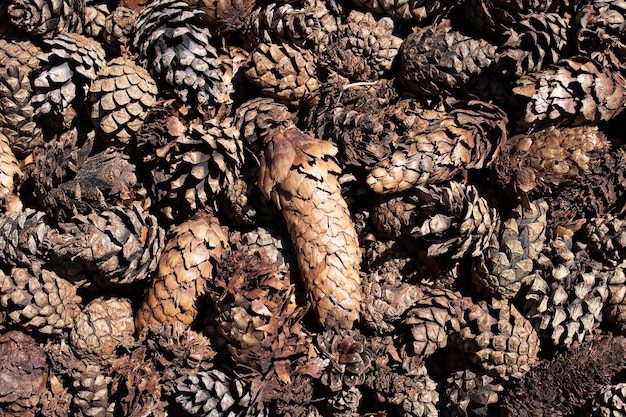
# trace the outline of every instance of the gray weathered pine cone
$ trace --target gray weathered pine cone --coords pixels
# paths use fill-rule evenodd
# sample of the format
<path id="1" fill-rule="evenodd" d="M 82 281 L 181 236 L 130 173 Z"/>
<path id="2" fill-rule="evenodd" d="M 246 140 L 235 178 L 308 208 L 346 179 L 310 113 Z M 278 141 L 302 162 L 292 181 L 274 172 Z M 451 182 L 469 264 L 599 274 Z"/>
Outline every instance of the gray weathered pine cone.
<path id="1" fill-rule="evenodd" d="M 117 206 L 109 209 L 84 215 L 78 214 L 70 221 L 59 224 L 58 230 L 53 230 L 45 236 L 45 243 L 48 253 L 49 267 L 60 275 L 85 288 L 115 288 L 147 280 L 156 269 L 159 257 L 164 246 L 165 231 L 158 223 L 156 218 L 138 205 L 134 204 L 130 207 Z"/>
<path id="2" fill-rule="evenodd" d="M 310 50 L 285 43 L 261 43 L 251 53 L 249 66 L 245 71 L 246 78 L 261 89 L 261 93 L 291 107 L 308 106 L 309 102 L 313 100 L 320 86 L 320 82 L 317 77 L 317 67 L 316 58 Z"/>
<path id="3" fill-rule="evenodd" d="M 319 29 L 320 24 L 314 14 L 305 8 L 295 8 L 291 4 L 270 3 L 257 5 L 246 19 L 244 33 L 248 41 L 252 45 L 257 45 L 261 43 L 272 43 L 289 42 L 303 46 L 313 35 L 314 30 Z"/>
<path id="4" fill-rule="evenodd" d="M 550 126 L 535 132 L 513 135 L 501 146 L 500 153 L 493 163 L 491 168 L 497 178 L 496 182 L 504 189 L 516 193 L 521 192 L 535 194 L 552 190 L 562 183 L 575 181 L 580 178 L 581 174 L 590 170 L 590 164 L 611 147 L 610 141 L 602 131 L 596 126 L 558 127 Z"/>
<path id="5" fill-rule="evenodd" d="M 385 15 L 397 19 L 421 22 L 430 20 L 440 15 L 444 15 L 455 3 L 450 0 L 427 0 L 423 1 L 417 0 L 400 1 L 394 0 L 353 0 L 356 5 L 379 15 Z"/>
<path id="6" fill-rule="evenodd" d="M 518 205 L 512 210 L 507 219 L 502 221 L 498 234 L 492 235 L 488 246 L 473 259 L 473 267 L 472 280 L 483 290 L 492 296 L 507 299 L 515 299 L 522 288 L 538 278 L 536 261 L 543 250 L 546 239 L 547 217 L 548 205 L 544 200 L 527 201 Z"/>
<path id="7" fill-rule="evenodd" d="M 556 346 L 568 347 L 589 335 L 601 320 L 603 307 L 609 293 L 607 286 L 608 274 L 600 269 L 601 265 L 589 260 L 585 250 L 577 247 L 574 241 L 567 236 L 560 236 L 552 240 L 544 252 L 548 257 L 542 266 L 542 276 L 536 279 L 523 289 L 524 313 L 532 323 L 541 338 L 548 340 Z"/>
<path id="8" fill-rule="evenodd" d="M 31 101 L 34 109 L 34 120 L 58 131 L 63 131 L 73 125 L 77 117 L 81 114 L 91 84 L 97 77 L 97 73 L 106 63 L 105 52 L 100 43 L 90 38 L 74 33 L 64 33 L 45 41 L 49 52 L 41 56 L 42 69 L 33 82 L 34 89 Z"/>
<path id="9" fill-rule="evenodd" d="M 82 34 L 100 40 L 102 39 L 102 35 L 107 17 L 112 13 L 106 1 L 100 0 L 84 0 L 83 25 Z"/>
<path id="10" fill-rule="evenodd" d="M 121 53 L 129 49 L 135 24 L 138 14 L 134 9 L 122 6 L 118 6 L 106 17 L 102 31 L 102 36 L 105 46 L 110 50 Z"/>
<path id="11" fill-rule="evenodd" d="M 0 38 L 0 123 L 1 133 L 8 138 L 8 142 L 16 156 L 21 158 L 29 153 L 33 148 L 42 144 L 43 140 L 43 134 L 40 127 L 33 121 L 34 111 L 31 101 L 32 91 L 31 74 L 37 74 L 40 69 L 40 61 L 38 56 L 41 52 L 40 48 L 29 41 L 8 41 Z"/>
<path id="12" fill-rule="evenodd" d="M 20 211 L 0 213 L 0 260 L 4 265 L 18 267 L 29 267 L 35 262 L 43 256 L 45 236 L 51 232 L 51 228 L 46 224 L 45 213 L 32 209 L 26 208 Z"/>
<path id="13" fill-rule="evenodd" d="M 484 70 L 493 64 L 496 57 L 496 47 L 483 39 L 472 38 L 457 31 L 453 30 L 448 19 L 425 27 L 417 29 L 405 38 L 399 52 L 399 69 L 397 78 L 405 91 L 419 96 L 436 97 L 443 95 L 453 95 L 479 75 Z"/>
<path id="14" fill-rule="evenodd" d="M 210 212 L 198 212 L 194 217 L 171 229 L 169 238 L 158 261 L 158 268 L 149 286 L 145 291 L 143 300 L 136 315 L 136 325 L 138 334 L 149 324 L 160 324 L 165 322 L 178 321 L 190 326 L 197 314 L 196 300 L 205 292 L 207 281 L 213 280 L 215 263 L 229 250 L 228 238 L 218 221 Z"/>
<path id="15" fill-rule="evenodd" d="M 22 176 L 19 163 L 12 149 L 9 138 L 0 130 L 0 201 L 3 201 L 7 198 L 14 196 L 15 191 L 15 183 L 19 181 Z"/>
<path id="16" fill-rule="evenodd" d="M 502 75 L 510 77 L 518 77 L 530 72 L 537 72 L 549 65 L 554 64 L 564 57 L 568 43 L 571 16 L 567 14 L 551 13 L 536 13 L 521 16 L 503 35 L 506 40 L 499 46 L 495 60 L 498 70 Z"/>
<path id="17" fill-rule="evenodd" d="M 13 268 L 8 275 L 3 274 L 0 283 L 0 304 L 6 309 L 8 317 L 12 322 L 27 330 L 38 332 L 45 335 L 62 336 L 64 332 L 74 327 L 74 322 L 80 311 L 81 297 L 77 295 L 77 290 L 76 286 L 52 272 L 44 269 L 31 271 L 25 268 Z"/>
<path id="18" fill-rule="evenodd" d="M 488 415 L 489 410 L 489 406 L 498 404 L 499 400 L 499 393 L 504 390 L 504 386 L 493 377 L 467 369 L 460 371 L 455 371 L 450 374 L 445 381 L 443 398 L 445 410 L 442 415 L 448 417 L 475 416 Z"/>
<path id="19" fill-rule="evenodd" d="M 448 344 L 454 347 L 454 351 L 462 352 L 468 355 L 470 363 L 483 370 L 486 374 L 504 381 L 519 379 L 539 362 L 540 339 L 531 322 L 520 313 L 514 305 L 510 305 L 507 301 L 492 298 L 465 305 L 458 317 L 460 330 L 450 335 Z"/>
<path id="20" fill-rule="evenodd" d="M 211 33 L 203 18 L 204 13 L 199 10 L 194 10 L 182 0 L 160 0 L 152 2 L 142 10 L 136 20 L 132 37 L 132 47 L 139 55 L 139 63 L 147 68 L 157 82 L 170 88 L 182 102 L 204 106 L 230 102 L 233 85 L 225 82 L 223 70 L 217 64 L 218 53 L 215 47 L 210 43 L 212 38 Z"/>
<path id="21" fill-rule="evenodd" d="M 376 193 L 386 194 L 408 190 L 421 185 L 440 183 L 453 178 L 469 169 L 480 169 L 488 167 L 496 156 L 501 145 L 506 139 L 507 133 L 506 126 L 508 119 L 504 112 L 495 105 L 479 101 L 470 101 L 463 108 L 455 109 L 433 122 L 417 134 L 402 137 L 394 151 L 372 168 L 367 178 L 367 183 Z"/>
<path id="22" fill-rule="evenodd" d="M 394 333 L 408 310 L 424 297 L 423 291 L 415 282 L 419 276 L 419 265 L 413 253 L 403 245 L 402 241 L 390 241 L 378 240 L 370 244 L 366 249 L 361 273 L 363 290 L 363 308 L 361 314 L 362 325 L 374 331 L 379 335 Z"/>
<path id="23" fill-rule="evenodd" d="M 34 416 L 39 406 L 41 398 L 45 391 L 49 368 L 45 352 L 31 336 L 16 330 L 11 330 L 0 334 L 0 382 L 0 409 L 3 415 L 10 416 Z"/>
<path id="24" fill-rule="evenodd" d="M 7 14 L 12 24 L 21 29 L 34 36 L 40 37 L 51 38 L 62 33 L 69 33 L 80 32 L 82 29 L 83 16 L 85 5 L 85 0 L 12 0 L 7 9 Z"/>
<path id="25" fill-rule="evenodd" d="M 91 119 L 101 139 L 106 143 L 120 145 L 124 145 L 135 139 L 135 135 L 143 123 L 149 109 L 156 105 L 158 91 L 156 83 L 145 69 L 136 64 L 131 60 L 121 56 L 110 61 L 100 69 L 95 80 L 90 87 L 87 99 Z"/>
<path id="26" fill-rule="evenodd" d="M 585 417 L 622 417 L 626 415 L 626 383 L 622 382 L 608 385 L 597 391 L 584 407 L 581 415 Z"/>
<path id="27" fill-rule="evenodd" d="M 599 123 L 610 120 L 620 114 L 626 103 L 626 81 L 622 75 L 587 57 L 580 56 L 563 59 L 541 71 L 523 76 L 518 79 L 513 91 L 520 103 L 525 109 L 524 115 L 518 123 L 517 130 L 523 132 L 541 129 L 550 126 L 574 126 Z"/>
<path id="28" fill-rule="evenodd" d="M 74 327 L 70 333 L 69 338 L 70 345 L 79 357 L 105 365 L 111 364 L 117 356 L 116 348 L 120 345 L 134 340 L 135 329 L 132 305 L 128 299 L 115 297 L 99 297 L 86 304 L 75 319 Z"/>

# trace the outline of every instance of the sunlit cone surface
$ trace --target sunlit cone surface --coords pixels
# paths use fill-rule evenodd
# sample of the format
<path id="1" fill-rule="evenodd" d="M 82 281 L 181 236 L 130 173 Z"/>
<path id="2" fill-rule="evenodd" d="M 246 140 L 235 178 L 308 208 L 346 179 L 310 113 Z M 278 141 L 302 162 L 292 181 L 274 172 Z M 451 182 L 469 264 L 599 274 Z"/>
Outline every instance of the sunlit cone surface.
<path id="1" fill-rule="evenodd" d="M 50 38 L 60 33 L 77 32 L 81 29 L 85 4 L 85 0 L 15 0 L 10 2 L 7 9 L 7 13 L 11 23 L 24 30 L 34 36 Z"/>
<path id="2" fill-rule="evenodd" d="M 358 318 L 362 299 L 359 270 L 361 256 L 357 235 L 337 179 L 340 169 L 334 160 L 338 149 L 330 142 L 320 140 L 294 129 L 277 129 L 269 135 L 265 150 L 261 158 L 259 185 L 265 196 L 273 201 L 283 214 L 296 252 L 302 278 L 320 323 L 330 327 L 335 326 L 350 329 Z"/>
<path id="3" fill-rule="evenodd" d="M 496 405 L 499 400 L 499 395 L 504 389 L 503 385 L 499 383 L 496 378 L 469 370 L 454 371 L 446 380 L 444 400 L 446 408 L 450 416 L 477 415 L 487 415 L 490 405 Z"/>
<path id="4" fill-rule="evenodd" d="M 127 50 L 130 46 L 133 30 L 138 13 L 129 7 L 117 6 L 106 18 L 102 32 L 102 37 L 105 45 L 110 49 L 117 51 Z"/>
<path id="5" fill-rule="evenodd" d="M 83 24 L 83 34 L 96 39 L 101 39 L 101 35 L 105 25 L 105 20 L 111 13 L 109 6 L 104 0 L 85 0 Z"/>
<path id="6" fill-rule="evenodd" d="M 261 43 L 277 43 L 281 41 L 287 41 L 301 45 L 311 38 L 314 30 L 319 28 L 320 24 L 314 14 L 306 9 L 295 8 L 290 4 L 269 3 L 259 5 L 254 8 L 246 19 L 244 32 L 250 43 L 254 45 Z"/>
<path id="7" fill-rule="evenodd" d="M 626 415 L 626 383 L 620 382 L 621 383 L 612 384 L 602 388 L 597 392 L 584 408 L 583 414 L 582 415 L 586 417 L 618 417 Z"/>

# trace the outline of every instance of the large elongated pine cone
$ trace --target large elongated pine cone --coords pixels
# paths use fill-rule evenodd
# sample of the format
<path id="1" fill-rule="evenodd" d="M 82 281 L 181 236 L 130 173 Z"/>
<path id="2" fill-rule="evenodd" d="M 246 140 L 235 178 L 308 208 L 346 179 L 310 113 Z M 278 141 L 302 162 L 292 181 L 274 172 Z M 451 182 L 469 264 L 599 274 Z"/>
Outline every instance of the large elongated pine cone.
<path id="1" fill-rule="evenodd" d="M 502 142 L 506 140 L 506 126 L 508 119 L 504 112 L 495 105 L 479 101 L 471 101 L 462 109 L 456 109 L 431 124 L 417 134 L 403 137 L 391 154 L 373 167 L 367 178 L 367 184 L 376 192 L 382 194 L 405 191 L 419 185 L 434 184 L 449 180 L 468 169 L 481 169 L 489 166 L 497 154 Z"/>
<path id="2" fill-rule="evenodd" d="M 410 0 L 406 1 L 390 0 L 353 0 L 356 5 L 379 15 L 385 15 L 395 19 L 410 20 L 421 22 L 426 21 L 440 15 L 444 15 L 455 3 L 450 0 Z"/>
<path id="3" fill-rule="evenodd" d="M 358 318 L 361 307 L 360 249 L 357 235 L 337 178 L 341 171 L 334 158 L 338 150 L 332 143 L 314 138 L 299 130 L 278 128 L 271 133 L 261 158 L 259 185 L 265 196 L 273 201 L 283 214 L 296 252 L 301 275 L 319 322 L 327 327 L 338 327 L 350 329 Z"/>
<path id="4" fill-rule="evenodd" d="M 460 331 L 450 335 L 449 344 L 455 347 L 455 351 L 463 352 L 469 355 L 470 362 L 482 369 L 489 375 L 505 381 L 522 378 L 530 369 L 538 363 L 539 343 L 539 337 L 529 321 L 513 306 L 504 300 L 492 299 L 469 304 L 458 316 Z"/>
<path id="5" fill-rule="evenodd" d="M 516 97 L 525 108 L 525 114 L 518 124 L 517 129 L 522 132 L 537 130 L 550 126 L 573 126 L 597 123 L 610 120 L 622 112 L 626 103 L 626 81 L 622 75 L 587 57 L 574 57 L 561 60 L 541 71 L 526 75 L 518 79 L 517 84 L 513 91 Z"/>
<path id="6" fill-rule="evenodd" d="M 316 93 L 320 86 L 320 82 L 317 77 L 317 69 L 316 58 L 310 50 L 285 43 L 261 43 L 251 52 L 249 68 L 245 72 L 246 77 L 253 83 L 260 87 L 262 93 L 292 107 L 306 106 Z"/>
<path id="7" fill-rule="evenodd" d="M 135 203 L 130 207 L 114 207 L 110 209 L 85 215 L 78 214 L 69 222 L 59 224 L 59 229 L 49 233 L 45 239 L 50 267 L 61 276 L 70 280 L 82 287 L 100 288 L 117 287 L 146 280 L 155 271 L 160 254 L 163 249 L 165 232 L 155 217 Z"/>
<path id="8" fill-rule="evenodd" d="M 17 330 L 11 330 L 0 335 L 0 382 L 0 409 L 3 415 L 10 416 L 24 416 L 31 417 L 35 415 L 46 387 L 49 366 L 46 360 L 45 352 L 33 338 Z"/>
<path id="9" fill-rule="evenodd" d="M 255 46 L 261 43 L 273 43 L 290 42 L 301 46 L 312 37 L 315 29 L 319 29 L 320 23 L 313 13 L 305 8 L 294 8 L 291 4 L 269 3 L 259 5 L 254 8 L 251 13 L 246 19 L 244 33 L 248 41 Z"/>
<path id="10" fill-rule="evenodd" d="M 518 383 L 504 393 L 501 405 L 501 416 L 506 417 L 519 417 L 531 415 L 556 416 L 561 417 L 571 415 L 599 390 L 609 384 L 616 373 L 623 370 L 626 356 L 626 338 L 606 336 L 584 342 L 572 349 L 559 354 L 551 360 L 542 362 L 532 370 Z"/>
<path id="11" fill-rule="evenodd" d="M 69 342 L 74 350 L 81 358 L 105 365 L 110 364 L 117 355 L 116 349 L 120 345 L 133 341 L 135 329 L 132 305 L 127 298 L 116 298 L 98 297 L 85 306 L 75 320 L 75 325 L 70 333 Z"/>
<path id="12" fill-rule="evenodd" d="M 173 321 L 178 321 L 190 326 L 197 314 L 196 299 L 205 292 L 207 281 L 213 280 L 215 263 L 229 250 L 228 237 L 214 216 L 207 212 L 198 212 L 193 218 L 173 228 L 169 239 L 158 262 L 158 268 L 155 276 L 145 292 L 143 301 L 136 315 L 136 327 L 139 334 L 148 324 L 157 324 Z"/>
<path id="13" fill-rule="evenodd" d="M 106 143 L 125 144 L 132 140 L 144 121 L 148 110 L 155 105 L 158 92 L 156 84 L 145 69 L 137 65 L 133 61 L 123 57 L 118 57 L 108 62 L 99 72 L 89 91 L 88 102 L 91 110 L 89 114 L 101 137 Z"/>
<path id="14" fill-rule="evenodd" d="M 31 101 L 32 92 L 31 75 L 40 70 L 40 61 L 38 57 L 41 53 L 41 49 L 29 41 L 8 41 L 0 38 L 0 129 L 7 138 L 13 152 L 20 158 L 29 153 L 33 148 L 43 143 L 43 135 L 41 129 L 33 120 L 34 111 Z"/>
<path id="15" fill-rule="evenodd" d="M 59 277 L 53 272 L 44 269 L 31 271 L 25 268 L 13 268 L 9 275 L 0 274 L 0 303 L 6 310 L 10 319 L 15 323 L 28 330 L 32 330 L 46 335 L 61 336 L 64 331 L 73 327 L 75 318 L 79 315 L 81 298 L 77 293 L 77 287 L 66 280 Z"/>
<path id="16" fill-rule="evenodd" d="M 604 133 L 596 126 L 560 127 L 550 126 L 544 129 L 526 134 L 518 134 L 511 137 L 501 146 L 500 153 L 492 165 L 498 184 L 507 191 L 530 193 L 546 192 L 553 189 L 563 182 L 577 181 L 582 173 L 589 171 L 590 167 L 590 162 L 609 149 L 610 143 Z"/>
<path id="17" fill-rule="evenodd" d="M 31 99 L 34 110 L 34 119 L 58 131 L 65 130 L 73 124 L 76 117 L 82 113 L 82 109 L 92 82 L 97 78 L 97 73 L 106 63 L 105 52 L 100 43 L 81 35 L 73 33 L 63 33 L 45 42 L 50 51 L 41 57 L 43 69 L 33 81 L 34 91 Z"/>
<path id="18" fill-rule="evenodd" d="M 399 63 L 398 80 L 406 91 L 419 95 L 432 96 L 438 96 L 452 94 L 476 78 L 479 74 L 493 63 L 496 56 L 496 47 L 485 40 L 471 38 L 459 32 L 453 30 L 447 19 L 440 23 L 436 23 L 417 30 L 405 38 L 399 52 Z"/>
<path id="19" fill-rule="evenodd" d="M 536 261 L 544 249 L 546 238 L 547 217 L 548 205 L 544 200 L 527 201 L 514 208 L 507 219 L 502 221 L 499 233 L 493 235 L 487 247 L 473 259 L 474 265 L 472 277 L 474 282 L 482 289 L 492 296 L 507 299 L 515 299 L 522 288 L 537 279 L 541 279 L 538 271 Z"/>
<path id="20" fill-rule="evenodd" d="M 7 14 L 12 24 L 32 35 L 39 37 L 51 38 L 61 33 L 66 33 L 81 32 L 85 5 L 85 0 L 12 0 L 7 9 Z"/>
<path id="21" fill-rule="evenodd" d="M 20 165 L 14 153 L 10 144 L 10 139 L 0 130 L 0 201 L 4 201 L 8 197 L 14 195 L 15 191 L 15 182 L 23 175 L 20 169 Z"/>
<path id="22" fill-rule="evenodd" d="M 223 69 L 218 66 L 218 53 L 215 47 L 211 45 L 211 33 L 203 18 L 204 12 L 195 10 L 182 0 L 158 0 L 151 3 L 141 11 L 136 21 L 132 38 L 132 46 L 139 54 L 139 62 L 150 71 L 156 81 L 170 87 L 183 102 L 201 105 L 230 102 L 233 85 L 225 82 Z"/>

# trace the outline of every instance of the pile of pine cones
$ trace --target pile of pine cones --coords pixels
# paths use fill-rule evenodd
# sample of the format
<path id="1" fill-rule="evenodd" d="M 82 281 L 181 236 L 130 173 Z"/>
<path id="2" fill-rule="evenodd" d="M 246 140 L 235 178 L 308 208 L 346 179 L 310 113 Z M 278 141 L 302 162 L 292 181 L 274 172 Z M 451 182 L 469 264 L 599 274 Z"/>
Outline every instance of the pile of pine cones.
<path id="1" fill-rule="evenodd" d="M 626 416 L 626 152 L 623 129 L 626 103 L 626 0 L 300 0 L 281 2 L 240 0 L 9 0 L 0 3 L 0 416 L 158 417 L 169 416 L 428 416 Z"/>

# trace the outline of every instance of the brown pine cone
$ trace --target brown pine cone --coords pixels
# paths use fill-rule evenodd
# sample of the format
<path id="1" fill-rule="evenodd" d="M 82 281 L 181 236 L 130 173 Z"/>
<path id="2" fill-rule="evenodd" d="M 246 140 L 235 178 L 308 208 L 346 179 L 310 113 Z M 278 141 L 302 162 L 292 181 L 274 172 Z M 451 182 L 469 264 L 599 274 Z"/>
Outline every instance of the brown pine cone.
<path id="1" fill-rule="evenodd" d="M 20 158 L 24 157 L 35 147 L 43 144 L 43 135 L 41 129 L 33 120 L 34 110 L 31 102 L 32 90 L 30 75 L 37 73 L 40 69 L 40 61 L 38 57 L 41 53 L 41 49 L 28 41 L 8 41 L 0 38 L 0 121 L 1 135 L 8 137 L 8 142 L 16 156 Z"/>
<path id="2" fill-rule="evenodd" d="M 136 11 L 130 8 L 122 6 L 119 6 L 109 14 L 105 19 L 102 37 L 105 45 L 109 49 L 120 53 L 128 49 L 130 46 L 134 25 L 138 15 Z"/>
<path id="3" fill-rule="evenodd" d="M 399 51 L 399 70 L 397 78 L 405 91 L 419 95 L 439 97 L 453 94 L 469 83 L 494 62 L 496 55 L 496 48 L 485 40 L 481 39 L 474 39 L 452 29 L 448 20 L 419 29 L 406 37 Z"/>
<path id="4" fill-rule="evenodd" d="M 319 348 L 321 357 L 330 360 L 329 364 L 326 370 L 321 377 L 321 382 L 335 392 L 361 385 L 365 382 L 365 378 L 370 369 L 370 358 L 366 351 L 366 338 L 359 332 L 355 330 L 345 331 L 327 330 L 317 336 L 316 340 L 316 344 Z"/>
<path id="5" fill-rule="evenodd" d="M 621 382 L 614 384 L 608 385 L 600 389 L 594 395 L 587 403 L 584 407 L 581 415 L 584 417 L 620 417 L 626 415 L 626 383 Z"/>
<path id="6" fill-rule="evenodd" d="M 15 180 L 22 176 L 19 163 L 14 153 L 10 144 L 10 139 L 0 130 L 0 201 L 4 201 L 7 197 L 14 196 L 15 190 Z"/>
<path id="7" fill-rule="evenodd" d="M 143 301 L 136 315 L 136 327 L 139 334 L 148 324 L 159 324 L 172 321 L 178 321 L 190 326 L 197 314 L 196 301 L 205 291 L 207 281 L 214 280 L 214 265 L 229 249 L 227 236 L 215 217 L 207 212 L 199 212 L 196 216 L 178 226 L 172 228 L 170 237 L 158 261 L 158 267 L 154 278 L 145 292 Z"/>
<path id="8" fill-rule="evenodd" d="M 276 44 L 261 43 L 255 48 L 250 57 L 250 66 L 245 72 L 246 77 L 253 83 L 261 88 L 261 93 L 280 102 L 293 107 L 306 106 L 308 102 L 312 100 L 320 87 L 320 83 L 316 76 L 317 68 L 315 56 L 307 49 L 303 49 L 296 46 L 291 46 L 287 43 Z"/>
<path id="9" fill-rule="evenodd" d="M 288 271 L 297 272 L 297 266 L 295 257 L 288 234 L 284 230 L 274 227 L 259 226 L 248 231 L 233 231 L 229 237 L 229 241 L 232 248 L 244 252 L 253 253 L 258 252 L 265 259 L 276 265 L 278 271 Z"/>
<path id="10" fill-rule="evenodd" d="M 119 57 L 110 61 L 100 69 L 95 80 L 89 90 L 87 104 L 90 108 L 90 117 L 101 138 L 108 144 L 125 144 L 134 139 L 136 133 L 142 125 L 148 110 L 155 105 L 158 92 L 156 83 L 145 69 L 137 65 L 130 59 Z"/>
<path id="11" fill-rule="evenodd" d="M 307 40 L 311 39 L 315 30 L 319 29 L 320 25 L 319 21 L 313 13 L 305 8 L 295 8 L 290 4 L 270 3 L 256 6 L 246 19 L 244 33 L 249 43 L 255 46 L 261 43 L 265 43 L 269 44 L 274 43 L 289 42 L 303 46 Z"/>
<path id="12" fill-rule="evenodd" d="M 296 252 L 301 276 L 319 322 L 326 327 L 339 327 L 351 330 L 361 311 L 361 281 L 359 273 L 361 255 L 357 236 L 346 202 L 343 198 L 337 177 L 341 170 L 334 160 L 337 149 L 332 143 L 314 138 L 299 130 L 278 128 L 271 133 L 261 158 L 259 185 L 266 198 L 271 199 L 282 212 Z"/>
<path id="13" fill-rule="evenodd" d="M 415 135 L 405 136 L 390 155 L 375 165 L 367 177 L 367 183 L 376 193 L 383 194 L 408 190 L 419 185 L 439 183 L 450 179 L 468 169 L 481 169 L 489 166 L 497 154 L 501 145 L 506 139 L 506 125 L 508 120 L 506 114 L 495 105 L 479 101 L 469 101 L 465 107 L 454 110 L 437 120 Z"/>
<path id="14" fill-rule="evenodd" d="M 445 386 L 444 407 L 446 411 L 443 415 L 451 417 L 470 416 L 478 416 L 489 415 L 489 406 L 498 404 L 500 394 L 504 389 L 503 385 L 495 381 L 493 377 L 467 370 L 453 372 L 446 379 Z"/>
<path id="15" fill-rule="evenodd" d="M 78 356 L 103 364 L 109 364 L 117 355 L 116 348 L 123 343 L 132 341 L 135 330 L 132 305 L 128 299 L 122 298 L 111 298 L 99 297 L 87 304 L 76 318 L 74 327 L 70 333 L 69 342 Z"/>
<path id="16" fill-rule="evenodd" d="M 539 343 L 539 338 L 531 323 L 513 306 L 504 301 L 493 298 L 470 304 L 459 316 L 460 331 L 451 335 L 448 343 L 459 351 L 468 354 L 470 362 L 483 370 L 489 375 L 505 381 L 522 378 L 532 367 L 538 363 Z"/>
<path id="17" fill-rule="evenodd" d="M 194 10 L 200 10 L 204 12 L 203 18 L 215 32 L 227 34 L 237 31 L 244 27 L 248 17 L 251 13 L 256 4 L 256 0 L 185 0 Z"/>
<path id="18" fill-rule="evenodd" d="M 105 0 L 84 0 L 84 9 L 83 28 L 82 33 L 87 36 L 100 40 L 105 24 L 105 20 L 111 13 L 109 6 Z"/>
<path id="19" fill-rule="evenodd" d="M 19 331 L 13 330 L 0 335 L 0 387 L 0 413 L 4 416 L 10 417 L 17 416 L 31 417 L 35 415 L 45 389 L 48 376 L 48 366 L 45 353 L 33 338 Z"/>
<path id="20" fill-rule="evenodd" d="M 7 14 L 12 24 L 27 32 L 31 35 L 39 37 L 51 38 L 60 33 L 69 33 L 80 32 L 82 24 L 85 5 L 85 0 L 12 0 L 7 9 Z"/>
<path id="21" fill-rule="evenodd" d="M 45 237 L 51 232 L 51 228 L 46 224 L 45 213 L 31 209 L 27 208 L 20 211 L 16 211 L 0 213 L 0 260 L 5 266 L 30 267 L 32 263 L 41 259 L 43 255 Z"/>
<path id="22" fill-rule="evenodd" d="M 587 250 L 603 262 L 612 265 L 619 265 L 626 256 L 626 221 L 615 214 L 607 213 L 603 216 L 589 219 L 582 228 L 585 237 L 585 241 L 588 245 Z"/>
<path id="23" fill-rule="evenodd" d="M 551 125 L 556 126 L 575 126 L 589 124 L 595 124 L 612 119 L 622 111 L 626 102 L 626 81 L 622 75 L 605 67 L 591 59 L 584 57 L 575 57 L 561 60 L 539 72 L 527 75 L 518 79 L 513 91 L 525 109 L 525 114 L 518 124 L 518 131 L 525 132 L 541 129 Z"/>
<path id="24" fill-rule="evenodd" d="M 28 330 L 33 330 L 48 335 L 61 336 L 65 330 L 71 329 L 74 325 L 75 318 L 79 315 L 81 298 L 76 292 L 77 288 L 69 282 L 59 277 L 53 272 L 45 270 L 33 271 L 23 268 L 13 268 L 8 276 L 3 274 L 0 283 L 0 303 L 6 310 L 10 319 L 15 323 Z"/>
<path id="25" fill-rule="evenodd" d="M 522 14 L 527 14 L 540 13 L 553 10 L 559 11 L 558 4 L 562 2 L 550 0 L 545 1 L 537 0 L 469 0 L 463 4 L 463 12 L 468 21 L 480 31 L 488 35 L 501 34 L 519 21 L 523 19 Z"/>
<path id="26" fill-rule="evenodd" d="M 606 271 L 607 279 L 607 285 L 608 293 L 602 313 L 603 313 L 603 320 L 614 327 L 623 335 L 626 331 L 626 277 L 622 268 L 617 266 L 615 269 Z"/>
<path id="27" fill-rule="evenodd" d="M 420 22 L 426 21 L 440 15 L 444 15 L 455 3 L 450 0 L 412 0 L 407 2 L 403 2 L 390 0 L 355 0 L 354 2 L 357 6 L 362 7 L 374 13 L 391 17 L 396 19 L 409 20 Z"/>

